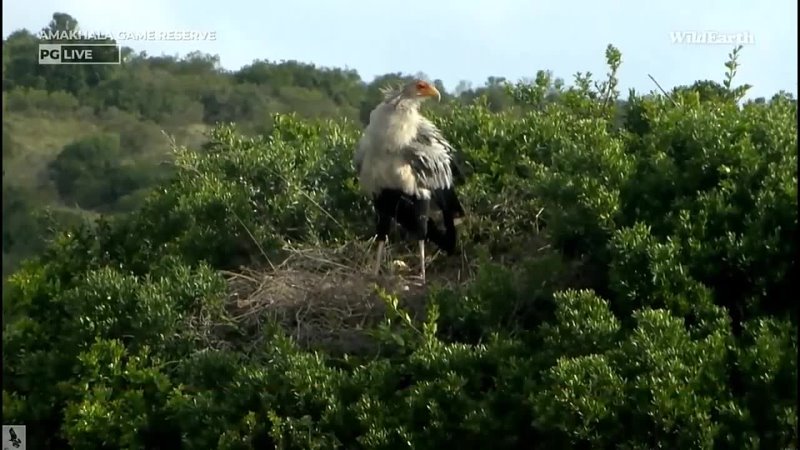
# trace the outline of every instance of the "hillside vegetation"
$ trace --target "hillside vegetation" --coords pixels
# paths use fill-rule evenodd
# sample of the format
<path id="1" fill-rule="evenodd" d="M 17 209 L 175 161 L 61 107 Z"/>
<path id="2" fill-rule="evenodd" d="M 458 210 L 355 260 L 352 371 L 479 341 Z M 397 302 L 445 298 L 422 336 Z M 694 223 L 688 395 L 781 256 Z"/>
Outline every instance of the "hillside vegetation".
<path id="1" fill-rule="evenodd" d="M 3 279 L 26 257 L 37 253 L 61 226 L 97 213 L 112 214 L 130 211 L 139 205 L 147 192 L 174 173 L 171 144 L 198 147 L 208 140 L 208 132 L 218 123 L 236 123 L 241 133 L 251 136 L 270 131 L 274 113 L 294 113 L 303 118 L 344 118 L 363 123 L 380 97 L 379 89 L 387 82 L 411 78 L 402 74 L 387 74 L 365 83 L 356 71 L 324 68 L 295 61 L 273 62 L 259 59 L 235 72 L 222 70 L 217 56 L 194 52 L 183 57 L 151 56 L 123 47 L 124 64 L 117 66 L 49 66 L 36 64 L 37 45 L 41 42 L 34 31 L 22 30 L 11 33 L 3 43 L 3 188 Z M 445 95 L 443 107 L 452 102 L 465 103 L 485 94 L 494 111 L 510 107 L 513 102 L 502 86 L 503 78 L 490 78 L 485 87 L 473 89 L 463 82 L 456 93 L 448 94 L 439 80 L 435 83 Z M 76 19 L 65 13 L 55 13 L 46 30 L 72 30 L 79 26 Z M 74 183 L 57 182 L 57 178 L 75 179 Z"/>
<path id="2" fill-rule="evenodd" d="M 284 85 L 265 82 L 288 66 L 257 63 L 237 73 L 180 78 L 180 62 L 169 76 L 145 75 L 157 67 L 156 58 L 135 59 L 81 95 L 74 121 L 86 121 L 74 143 L 57 129 L 36 131 L 38 138 L 64 148 L 52 153 L 46 188 L 17 172 L 13 188 L 43 196 L 51 188 L 53 205 L 74 205 L 101 215 L 58 218 L 61 228 L 9 277 L 4 299 L 3 402 L 4 422 L 26 424 L 30 449 L 129 449 L 436 449 L 454 445 L 467 449 L 594 448 L 797 449 L 797 306 L 791 277 L 797 270 L 797 101 L 788 94 L 740 104 L 747 87 L 733 87 L 738 52 L 732 52 L 723 83 L 701 81 L 663 95 L 632 93 L 619 100 L 615 74 L 623 56 L 609 45 L 607 78 L 598 82 L 581 73 L 569 87 L 541 71 L 532 82 L 491 85 L 503 105 L 482 95 L 448 100 L 429 113 L 459 150 L 468 178 L 460 189 L 470 217 L 461 227 L 461 257 L 432 259 L 429 289 L 408 289 L 402 271 L 373 280 L 363 272 L 373 217 L 370 204 L 358 188 L 350 159 L 380 81 L 357 89 L 296 76 Z M 165 126 L 180 113 L 194 116 L 175 128 L 240 120 L 213 126 L 205 142 L 138 147 L 110 125 L 112 109 L 131 127 Z M 4 99 L 31 87 L 16 76 L 4 59 Z M 8 129 L 31 133 L 36 114 L 19 112 L 8 116 Z M 142 87 L 126 100 L 101 91 L 103 83 Z M 55 104 L 56 90 L 47 76 L 30 74 L 49 97 L 40 104 Z M 394 233 L 393 257 L 414 264 L 398 233 Z M 211 87 L 216 76 L 220 96 L 212 101 L 192 90 Z M 146 103 L 175 104 L 175 117 L 156 106 L 149 114 Z M 279 105 L 302 92 L 317 100 Z M 154 172 L 155 160 L 171 155 L 165 172 Z M 360 345 L 345 345 L 330 336 L 346 334 Z M 307 71 L 353 78 L 346 71 Z M 331 103 L 327 114 L 319 97 L 322 90 Z"/>

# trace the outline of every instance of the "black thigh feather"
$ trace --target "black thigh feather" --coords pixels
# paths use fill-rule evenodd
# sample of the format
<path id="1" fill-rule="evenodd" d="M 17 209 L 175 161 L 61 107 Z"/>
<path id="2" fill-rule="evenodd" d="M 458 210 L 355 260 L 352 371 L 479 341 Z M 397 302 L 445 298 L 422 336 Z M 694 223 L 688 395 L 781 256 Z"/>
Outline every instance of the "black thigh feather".
<path id="1" fill-rule="evenodd" d="M 398 190 L 386 189 L 372 199 L 377 216 L 377 234 L 379 240 L 387 238 L 392 218 L 404 229 L 419 236 L 422 230 L 417 217 L 417 204 L 419 200 Z M 457 237 L 454 220 L 464 216 L 464 210 L 453 189 L 440 189 L 433 192 L 432 200 L 442 212 L 445 228 L 444 233 L 431 218 L 427 218 L 427 225 L 424 238 L 432 242 L 445 252 L 449 254 L 454 254 L 456 249 Z"/>

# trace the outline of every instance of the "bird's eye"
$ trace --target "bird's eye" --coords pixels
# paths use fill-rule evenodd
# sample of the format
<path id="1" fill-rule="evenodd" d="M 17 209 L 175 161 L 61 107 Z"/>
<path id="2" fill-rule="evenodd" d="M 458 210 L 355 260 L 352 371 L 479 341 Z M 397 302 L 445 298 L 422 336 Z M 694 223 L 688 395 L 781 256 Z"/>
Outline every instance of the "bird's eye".
<path id="1" fill-rule="evenodd" d="M 419 89 L 424 89 L 426 87 L 426 83 L 422 82 L 418 82 L 416 86 L 418 90 Z"/>

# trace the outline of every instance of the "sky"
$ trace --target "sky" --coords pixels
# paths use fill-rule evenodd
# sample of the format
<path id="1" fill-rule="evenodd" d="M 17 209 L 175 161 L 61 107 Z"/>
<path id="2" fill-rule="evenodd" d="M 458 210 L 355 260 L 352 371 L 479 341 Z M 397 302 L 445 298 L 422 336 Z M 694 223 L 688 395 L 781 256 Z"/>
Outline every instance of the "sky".
<path id="1" fill-rule="evenodd" d="M 152 55 L 182 55 L 195 50 L 218 55 L 224 68 L 234 70 L 257 59 L 303 61 L 322 66 L 356 69 L 365 81 L 389 72 L 424 73 L 431 79 L 440 79 L 451 90 L 463 79 L 479 87 L 490 76 L 502 76 L 512 81 L 534 77 L 538 70 L 548 70 L 570 84 L 576 71 L 590 71 L 599 78 L 606 74 L 604 51 L 611 43 L 623 53 L 618 76 L 623 97 L 630 87 L 646 93 L 657 88 L 647 75 L 651 75 L 666 89 L 704 79 L 723 81 L 727 56 L 735 44 L 691 42 L 690 33 L 723 36 L 739 33 L 744 37 L 739 70 L 733 84 L 753 84 L 748 97 L 770 96 L 782 89 L 797 95 L 797 0 L 675 0 L 658 2 L 643 0 L 408 0 L 388 2 L 360 0 L 112 0 L 8 0 L 3 2 L 3 37 L 22 27 L 37 32 L 48 24 L 54 12 L 64 12 L 76 18 L 83 30 L 106 33 L 195 31 L 215 34 L 215 40 L 173 41 L 121 41 L 125 45 Z"/>

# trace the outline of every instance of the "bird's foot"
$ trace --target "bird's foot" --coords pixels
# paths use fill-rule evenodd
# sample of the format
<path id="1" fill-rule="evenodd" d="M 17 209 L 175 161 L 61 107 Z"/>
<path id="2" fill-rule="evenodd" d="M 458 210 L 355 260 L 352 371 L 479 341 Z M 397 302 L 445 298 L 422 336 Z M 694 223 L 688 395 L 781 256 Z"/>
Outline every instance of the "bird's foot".
<path id="1" fill-rule="evenodd" d="M 421 275 L 413 275 L 405 278 L 405 280 L 408 285 L 404 290 L 408 290 L 408 287 L 413 286 L 418 287 L 422 287 L 426 286 L 426 282 L 425 278 Z"/>
<path id="2" fill-rule="evenodd" d="M 425 285 L 427 284 L 427 280 L 425 270 L 423 267 L 422 270 L 418 273 L 414 275 L 410 275 L 406 278 L 409 280 L 413 280 L 414 284 L 419 285 Z"/>

